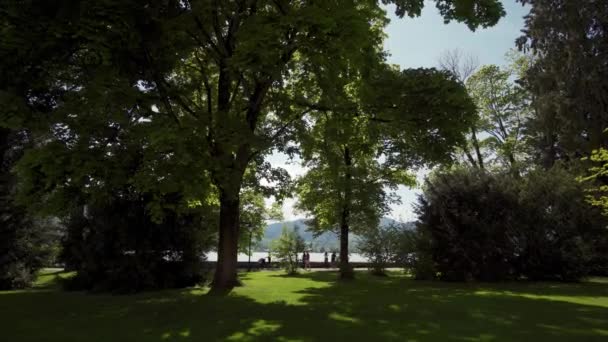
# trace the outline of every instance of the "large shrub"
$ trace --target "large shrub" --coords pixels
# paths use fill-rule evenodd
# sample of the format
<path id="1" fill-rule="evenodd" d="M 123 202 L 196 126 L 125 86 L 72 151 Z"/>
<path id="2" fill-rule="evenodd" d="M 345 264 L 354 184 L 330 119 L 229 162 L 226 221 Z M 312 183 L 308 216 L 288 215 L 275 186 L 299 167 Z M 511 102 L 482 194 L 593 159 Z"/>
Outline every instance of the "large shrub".
<path id="1" fill-rule="evenodd" d="M 421 244 L 427 244 L 425 253 L 431 253 L 439 279 L 461 281 L 474 279 L 488 281 L 513 278 L 515 274 L 512 261 L 516 247 L 511 240 L 518 224 L 513 213 L 518 210 L 517 195 L 507 182 L 481 171 L 462 169 L 458 169 L 449 172 L 438 174 L 427 186 L 419 204 L 419 226 L 423 237 L 430 241 L 421 241 Z"/>
<path id="2" fill-rule="evenodd" d="M 597 252 L 595 241 L 606 236 L 606 222 L 598 210 L 590 206 L 585 200 L 584 190 L 572 175 L 561 169 L 557 168 L 549 171 L 535 171 L 521 177 L 468 169 L 456 169 L 438 173 L 430 179 L 419 201 L 418 211 L 419 217 L 418 227 L 420 231 L 417 255 L 418 260 L 426 262 L 423 268 L 425 274 L 416 274 L 422 278 L 436 277 L 440 279 L 460 281 L 467 280 L 495 281 L 521 278 L 536 279 L 577 280 L 589 273 L 593 257 Z"/>
<path id="3" fill-rule="evenodd" d="M 153 221 L 147 213 L 145 200 L 132 200 L 116 199 L 113 203 L 103 206 L 89 207 L 85 210 L 76 211 L 70 218 L 67 227 L 68 232 L 64 241 L 63 260 L 67 268 L 77 271 L 77 276 L 66 284 L 70 289 L 108 290 L 118 292 L 131 292 L 152 289 L 192 286 L 204 280 L 203 253 L 213 244 L 214 236 L 211 228 L 207 228 L 201 215 L 191 214 L 180 215 L 168 210 L 161 222 Z"/>
<path id="4" fill-rule="evenodd" d="M 586 193 L 584 187 L 576 181 L 574 176 L 560 168 L 554 168 L 549 171 L 534 171 L 527 175 L 519 185 L 519 200 L 522 213 L 519 218 L 522 222 L 518 242 L 519 252 L 517 266 L 522 274 L 531 279 L 555 279 L 567 281 L 577 280 L 591 272 L 592 262 L 599 251 L 600 242 L 606 239 L 606 219 L 602 217 L 600 208 L 591 206 L 586 199 Z"/>

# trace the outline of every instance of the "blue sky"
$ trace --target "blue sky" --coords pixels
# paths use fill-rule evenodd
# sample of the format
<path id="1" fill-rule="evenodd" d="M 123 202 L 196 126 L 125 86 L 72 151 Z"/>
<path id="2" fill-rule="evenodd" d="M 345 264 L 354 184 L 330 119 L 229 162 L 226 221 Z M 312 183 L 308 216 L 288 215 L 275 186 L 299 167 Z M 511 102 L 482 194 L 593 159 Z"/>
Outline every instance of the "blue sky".
<path id="1" fill-rule="evenodd" d="M 437 67 L 437 58 L 444 50 L 459 49 L 478 57 L 481 64 L 496 64 L 500 65 L 504 63 L 504 54 L 510 49 L 515 47 L 515 39 L 520 36 L 524 24 L 523 17 L 529 11 L 513 0 L 503 0 L 503 4 L 507 13 L 506 17 L 502 18 L 496 26 L 472 32 L 463 24 L 453 22 L 446 25 L 436 9 L 433 1 L 425 1 L 426 5 L 420 17 L 400 19 L 393 14 L 392 6 L 387 9 L 391 22 L 386 30 L 388 37 L 385 42 L 385 49 L 392 53 L 389 62 L 399 64 L 402 68 L 421 67 Z"/>
<path id="2" fill-rule="evenodd" d="M 477 57 L 481 65 L 488 64 L 503 65 L 505 61 L 504 56 L 511 49 L 515 48 L 515 39 L 520 36 L 524 24 L 523 17 L 529 11 L 513 0 L 502 0 L 507 14 L 495 27 L 484 29 L 479 29 L 474 32 L 470 31 L 466 25 L 453 22 L 446 25 L 436 9 L 433 1 L 425 1 L 426 5 L 420 17 L 416 18 L 406 17 L 402 19 L 394 16 L 392 7 L 387 8 L 391 21 L 386 30 L 388 36 L 385 42 L 385 49 L 390 52 L 389 63 L 398 64 L 402 68 L 437 67 L 438 59 L 443 51 L 457 49 Z M 401 188 L 396 192 L 401 198 L 402 204 L 392 206 L 391 218 L 404 221 L 415 220 L 412 206 L 420 190 Z M 285 167 L 294 178 L 306 171 L 298 165 L 298 161 L 289 162 L 284 155 L 274 154 L 268 159 L 274 166 Z M 290 220 L 304 216 L 300 213 L 294 212 L 293 207 L 296 199 L 290 199 L 285 201 L 283 208 L 285 219 Z M 424 179 L 426 172 L 420 170 L 417 175 L 420 182 Z"/>

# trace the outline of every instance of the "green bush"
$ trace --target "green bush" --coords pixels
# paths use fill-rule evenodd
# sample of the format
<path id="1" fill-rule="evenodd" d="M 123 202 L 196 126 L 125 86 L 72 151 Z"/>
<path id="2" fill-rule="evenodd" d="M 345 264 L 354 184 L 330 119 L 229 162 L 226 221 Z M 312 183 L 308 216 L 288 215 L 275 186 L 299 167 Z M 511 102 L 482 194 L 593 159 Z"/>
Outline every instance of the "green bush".
<path id="1" fill-rule="evenodd" d="M 435 277 L 443 280 L 462 281 L 472 280 L 495 281 L 524 278 L 539 280 L 548 279 L 567 281 L 578 280 L 590 273 L 593 260 L 598 251 L 595 241 L 606 239 L 606 220 L 597 209 L 585 202 L 585 192 L 572 174 L 558 168 L 548 171 L 534 171 L 521 177 L 468 169 L 455 169 L 438 173 L 428 181 L 418 206 L 419 220 L 418 224 L 419 234 L 416 274 L 419 278 Z"/>
<path id="2" fill-rule="evenodd" d="M 168 211 L 162 222 L 153 222 L 147 214 L 144 200 L 117 200 L 109 206 L 88 209 L 85 217 L 82 212 L 77 212 L 72 215 L 67 226 L 68 233 L 64 241 L 64 250 L 62 259 L 68 269 L 77 271 L 77 275 L 66 283 L 66 289 L 81 289 L 120 292 L 133 292 L 151 289 L 175 288 L 195 285 L 204 281 L 203 251 L 208 250 L 213 243 L 214 236 L 211 232 L 213 227 L 205 228 L 204 222 L 199 215 L 178 215 Z"/>
<path id="3" fill-rule="evenodd" d="M 409 259 L 409 263 L 405 265 L 405 269 L 411 271 L 417 280 L 432 280 L 437 278 L 438 273 L 435 262 L 433 260 L 433 251 L 432 238 L 430 235 L 430 231 L 426 229 L 417 229 L 413 238 L 413 257 Z"/>
<path id="4" fill-rule="evenodd" d="M 555 168 L 549 171 L 534 171 L 527 175 L 522 181 L 519 187 L 519 199 L 522 210 L 522 221 L 519 244 L 519 271 L 528 278 L 537 280 L 554 279 L 566 281 L 575 281 L 589 274 L 592 270 L 592 262 L 600 242 L 606 238 L 606 220 L 601 214 L 600 208 L 594 207 L 587 202 L 585 189 L 576 181 L 574 176 L 560 168 Z"/>
<path id="5" fill-rule="evenodd" d="M 515 234 L 518 223 L 514 214 L 518 209 L 517 194 L 509 185 L 498 178 L 482 171 L 459 169 L 450 172 L 439 174 L 429 183 L 419 203 L 419 221 L 418 228 L 428 240 L 429 250 L 424 252 L 431 253 L 438 276 L 441 280 L 460 281 L 475 280 L 492 281 L 515 278 L 515 274 L 512 263 L 516 250 L 510 239 Z M 428 257 L 420 254 L 421 259 Z"/>
<path id="6" fill-rule="evenodd" d="M 377 226 L 373 228 L 365 230 L 358 236 L 357 245 L 358 250 L 371 261 L 370 268 L 372 274 L 381 276 L 386 274 L 386 268 L 390 264 L 402 267 L 406 270 L 411 270 L 414 265 L 416 246 L 416 239 L 417 233 L 406 224 L 400 224 L 396 223 L 385 227 L 381 227 Z"/>
<path id="7" fill-rule="evenodd" d="M 271 242 L 271 249 L 274 256 L 285 270 L 288 275 L 293 275 L 297 273 L 298 266 L 297 257 L 298 253 L 304 250 L 305 246 L 304 241 L 297 231 L 297 227 L 293 230 L 288 229 L 286 226 L 283 226 L 281 235 L 276 239 Z"/>

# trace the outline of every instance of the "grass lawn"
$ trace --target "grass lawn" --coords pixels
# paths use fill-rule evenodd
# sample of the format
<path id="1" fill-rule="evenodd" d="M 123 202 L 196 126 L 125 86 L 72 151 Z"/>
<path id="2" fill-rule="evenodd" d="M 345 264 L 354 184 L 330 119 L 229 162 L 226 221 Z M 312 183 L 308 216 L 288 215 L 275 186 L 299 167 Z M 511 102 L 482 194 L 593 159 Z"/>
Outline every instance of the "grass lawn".
<path id="1" fill-rule="evenodd" d="M 359 272 L 355 282 L 335 282 L 336 273 L 314 272 L 288 278 L 278 272 L 254 272 L 242 276 L 245 285 L 224 298 L 206 295 L 206 289 L 195 289 L 153 292 L 129 296 L 102 295 L 59 291 L 52 283 L 59 273 L 44 274 L 34 290 L 0 292 L 0 341 L 14 342 L 25 341 L 216 341 L 380 341 L 384 340 L 403 341 L 608 341 L 608 283 L 601 280 L 579 284 L 533 283 L 499 284 L 468 284 L 420 282 L 396 275 L 385 278 L 376 278 Z"/>

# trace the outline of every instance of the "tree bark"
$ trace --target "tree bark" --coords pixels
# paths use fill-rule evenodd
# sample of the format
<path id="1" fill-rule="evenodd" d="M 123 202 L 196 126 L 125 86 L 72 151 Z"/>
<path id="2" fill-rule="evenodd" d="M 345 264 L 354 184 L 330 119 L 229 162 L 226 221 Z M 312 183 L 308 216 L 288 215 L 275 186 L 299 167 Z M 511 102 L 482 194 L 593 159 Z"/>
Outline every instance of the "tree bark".
<path id="1" fill-rule="evenodd" d="M 477 168 L 478 168 L 476 160 L 473 157 L 466 146 L 465 144 L 464 146 L 460 147 L 463 149 L 464 153 L 472 167 Z"/>
<path id="2" fill-rule="evenodd" d="M 471 128 L 472 137 L 472 141 L 477 157 L 477 159 L 478 167 L 483 170 L 484 168 L 483 156 L 482 156 L 480 148 L 478 139 L 477 138 L 477 134 L 476 129 L 473 125 Z"/>
<path id="3" fill-rule="evenodd" d="M 348 246 L 350 210 L 351 192 L 351 178 L 352 180 L 351 169 L 352 161 L 349 148 L 345 146 L 344 153 L 344 162 L 346 167 L 345 174 L 345 182 L 344 201 L 340 224 L 340 279 L 354 279 L 354 272 L 348 260 L 349 254 Z"/>
<path id="4" fill-rule="evenodd" d="M 556 162 L 557 158 L 557 152 L 555 146 L 555 133 L 550 129 L 545 127 L 545 132 L 542 133 L 542 142 L 540 154 L 540 161 L 542 166 L 544 170 L 548 170 L 552 168 Z"/>
<path id="5" fill-rule="evenodd" d="M 240 201 L 238 192 L 235 194 L 229 194 L 221 190 L 220 197 L 219 243 L 218 246 L 218 258 L 214 278 L 212 285 L 212 292 L 224 292 L 229 291 L 234 287 L 240 285 L 237 276 L 238 241 Z"/>
<path id="6" fill-rule="evenodd" d="M 342 215 L 340 231 L 340 266 L 339 264 L 340 272 L 340 279 L 350 279 L 354 278 L 354 272 L 349 262 L 348 257 L 349 257 L 348 248 L 349 243 L 348 239 L 349 231 L 349 227 L 348 220 L 350 213 L 348 208 L 344 208 Z"/>

